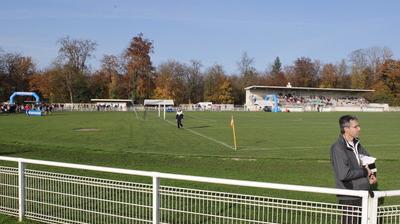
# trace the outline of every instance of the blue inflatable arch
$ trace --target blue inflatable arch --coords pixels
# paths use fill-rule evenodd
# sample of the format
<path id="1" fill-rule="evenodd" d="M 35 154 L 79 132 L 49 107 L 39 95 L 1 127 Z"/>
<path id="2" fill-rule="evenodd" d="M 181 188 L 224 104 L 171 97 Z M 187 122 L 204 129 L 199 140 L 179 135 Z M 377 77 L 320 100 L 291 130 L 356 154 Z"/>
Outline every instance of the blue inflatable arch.
<path id="1" fill-rule="evenodd" d="M 10 97 L 10 101 L 9 99 L 10 104 L 14 104 L 14 98 L 17 96 L 33 96 L 35 99 L 36 104 L 39 104 L 40 102 L 40 97 L 34 92 L 14 92 Z"/>

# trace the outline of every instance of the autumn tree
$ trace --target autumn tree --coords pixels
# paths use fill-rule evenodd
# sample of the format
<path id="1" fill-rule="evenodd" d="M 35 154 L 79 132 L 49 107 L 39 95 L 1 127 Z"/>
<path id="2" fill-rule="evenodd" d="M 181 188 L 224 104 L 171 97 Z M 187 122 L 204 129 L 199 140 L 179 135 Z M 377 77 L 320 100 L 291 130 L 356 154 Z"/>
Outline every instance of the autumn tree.
<path id="1" fill-rule="evenodd" d="M 154 68 L 151 61 L 150 54 L 153 53 L 153 43 L 149 40 L 145 38 L 141 32 L 140 34 L 132 38 L 131 42 L 129 46 L 126 50 L 124 55 L 126 59 L 127 63 L 127 72 L 128 90 L 131 98 L 136 99 L 141 101 L 152 96 L 154 92 L 155 84 L 155 75 Z"/>
<path id="2" fill-rule="evenodd" d="M 285 65 L 283 69 L 285 76 L 289 83 L 290 81 L 291 83 L 291 85 L 294 86 L 294 81 L 295 77 L 294 66 L 292 65 Z"/>
<path id="3" fill-rule="evenodd" d="M 234 103 L 234 99 L 232 95 L 232 89 L 231 84 L 228 78 L 226 76 L 221 80 L 221 84 L 218 89 L 219 90 L 219 94 L 218 98 L 217 103 L 230 104 Z"/>
<path id="4" fill-rule="evenodd" d="M 90 77 L 89 82 L 89 86 L 93 97 L 98 98 L 107 98 L 116 99 L 121 97 L 123 91 L 121 87 L 122 85 L 122 75 L 124 72 L 124 67 L 120 58 L 114 55 L 104 55 L 101 61 L 101 68 L 92 75 Z"/>
<path id="5" fill-rule="evenodd" d="M 166 63 L 162 63 L 164 64 L 160 64 L 157 70 L 157 74 L 156 76 L 155 85 L 154 98 L 161 99 L 170 99 L 174 98 L 172 97 L 173 93 L 172 92 L 174 87 L 173 86 L 173 80 L 172 82 L 173 76 L 173 69 L 171 64 L 167 65 Z"/>
<path id="6" fill-rule="evenodd" d="M 187 87 L 185 81 L 186 74 L 187 70 L 186 71 L 185 65 L 175 61 L 170 61 L 161 64 L 158 69 L 156 81 L 155 98 L 170 99 L 174 99 L 177 104 L 185 103 L 188 98 L 185 95 L 186 89 Z"/>
<path id="7" fill-rule="evenodd" d="M 336 65 L 336 70 L 338 77 L 338 83 L 336 87 L 337 88 L 350 88 L 351 86 L 350 76 L 348 73 L 348 66 L 346 62 L 347 61 L 343 59 L 338 63 Z"/>
<path id="8" fill-rule="evenodd" d="M 349 57 L 351 64 L 351 87 L 354 88 L 366 89 L 372 87 L 370 86 L 378 80 L 378 69 L 383 62 L 391 58 L 393 54 L 390 49 L 386 47 L 382 48 L 378 47 L 372 47 L 365 49 L 359 49 L 352 52 Z"/>
<path id="9" fill-rule="evenodd" d="M 86 72 L 88 71 L 88 67 L 86 63 L 89 58 L 92 57 L 97 45 L 94 41 L 90 40 L 80 39 L 72 39 L 67 36 L 67 37 L 59 39 L 58 44 L 60 45 L 58 58 L 63 68 L 64 81 L 69 95 L 69 100 L 72 104 L 75 100 L 80 101 L 87 101 L 89 97 L 88 95 L 89 91 L 87 85 Z"/>
<path id="10" fill-rule="evenodd" d="M 30 90 L 39 92 L 42 97 L 50 102 L 69 102 L 69 95 L 65 93 L 69 91 L 66 85 L 65 78 L 65 71 L 62 65 L 56 64 L 42 72 L 35 74 L 30 80 Z"/>
<path id="11" fill-rule="evenodd" d="M 231 84 L 232 90 L 232 94 L 231 94 L 234 100 L 233 104 L 243 105 L 245 102 L 245 94 L 243 94 L 244 90 L 242 86 L 241 79 L 239 76 L 235 75 L 234 75 L 227 76 L 228 79 Z"/>
<path id="12" fill-rule="evenodd" d="M 186 82 L 188 99 L 188 103 L 197 103 L 203 101 L 204 89 L 204 82 L 203 75 L 201 71 L 202 66 L 200 62 L 195 60 L 192 60 L 189 66 L 187 66 L 187 70 L 186 74 L 187 74 Z"/>
<path id="13" fill-rule="evenodd" d="M 400 61 L 392 60 L 387 60 L 385 63 L 380 66 L 379 73 L 379 81 L 383 82 L 391 91 L 392 92 L 396 94 L 400 93 Z"/>
<path id="14" fill-rule="evenodd" d="M 108 97 L 112 99 L 120 98 L 122 91 L 119 87 L 121 83 L 121 78 L 123 73 L 124 74 L 125 73 L 123 61 L 122 59 L 114 55 L 104 55 L 104 56 L 101 62 L 102 62 L 102 66 L 101 68 L 104 73 L 109 77 L 109 82 L 107 87 L 108 89 Z"/>
<path id="15" fill-rule="evenodd" d="M 247 53 L 245 52 L 244 52 L 241 57 L 240 61 L 237 63 L 238 69 L 242 78 L 243 88 L 252 85 L 256 85 L 258 82 L 258 75 L 256 70 L 254 66 L 254 58 L 249 57 Z"/>
<path id="16" fill-rule="evenodd" d="M 374 78 L 371 80 L 375 80 L 377 77 L 376 78 L 376 73 L 378 73 L 379 67 L 387 60 L 391 59 L 393 55 L 393 53 L 390 48 L 386 47 L 378 47 L 374 46 L 376 47 L 372 47 L 365 49 L 366 53 L 366 56 L 368 60 L 369 66 L 371 70 L 372 73 L 375 74 Z"/>
<path id="17" fill-rule="evenodd" d="M 314 69 L 316 78 L 315 77 L 315 82 L 314 87 L 318 87 L 320 84 L 320 80 L 321 74 L 323 67 L 323 65 L 321 61 L 317 59 L 312 62 L 313 64 Z"/>
<path id="18" fill-rule="evenodd" d="M 266 85 L 279 86 L 285 86 L 287 83 L 287 78 L 286 78 L 282 68 L 282 64 L 279 58 L 280 57 L 276 57 L 272 66 L 271 71 L 268 75 L 267 73 L 266 82 L 265 80 Z"/>
<path id="19" fill-rule="evenodd" d="M 172 60 L 162 64 L 157 68 L 156 87 L 154 97 L 159 98 L 163 98 L 174 99 L 178 103 L 190 103 L 203 101 L 203 76 L 200 70 L 201 64 L 197 61 L 191 61 L 190 65 L 183 64 Z"/>
<path id="20" fill-rule="evenodd" d="M 293 68 L 293 75 L 289 81 L 291 82 L 292 86 L 311 87 L 316 87 L 317 81 L 317 69 L 315 65 L 311 60 L 310 58 L 302 57 L 295 61 Z"/>
<path id="21" fill-rule="evenodd" d="M 336 88 L 339 82 L 339 77 L 337 73 L 336 69 L 334 65 L 329 63 L 324 65 L 322 70 L 320 79 L 320 83 L 319 87 L 322 88 Z"/>
<path id="22" fill-rule="evenodd" d="M 108 99 L 109 98 L 109 91 L 108 87 L 110 83 L 112 77 L 107 74 L 100 70 L 101 71 L 97 71 L 93 74 L 92 74 L 88 80 L 88 86 L 90 90 L 90 95 L 94 98 Z"/>
<path id="23" fill-rule="evenodd" d="M 259 84 L 260 80 L 259 74 L 257 72 L 254 66 L 254 58 L 249 57 L 247 53 L 245 52 L 244 52 L 241 57 L 239 62 L 237 62 L 237 66 L 238 68 L 239 74 L 236 79 L 229 79 L 236 81 L 233 83 L 232 90 L 232 94 L 235 95 L 235 103 L 242 104 L 244 103 L 245 95 L 244 88 L 252 85 L 256 85 Z"/>
<path id="24" fill-rule="evenodd" d="M 37 93 L 41 96 L 43 100 L 50 100 L 50 99 L 52 95 L 51 88 L 52 90 L 51 76 L 50 78 L 47 72 L 43 72 L 45 73 L 37 73 L 30 77 L 29 82 L 29 91 L 32 91 Z"/>
<path id="25" fill-rule="evenodd" d="M 205 101 L 210 101 L 214 103 L 233 103 L 234 101 L 233 97 L 232 96 L 232 89 L 231 84 L 229 80 L 226 76 L 224 71 L 221 65 L 215 65 L 208 69 L 206 73 L 204 83 L 204 89 Z"/>
<path id="26" fill-rule="evenodd" d="M 368 64 L 368 60 L 365 49 L 360 49 L 353 51 L 350 55 L 350 62 L 352 63 L 351 68 L 352 69 L 351 76 L 351 87 L 353 88 L 362 89 L 366 88 L 366 81 L 365 83 L 366 78 L 363 74 L 363 71 L 369 66 Z"/>
<path id="27" fill-rule="evenodd" d="M 400 61 L 389 59 L 384 62 L 378 69 L 378 81 L 373 85 L 373 89 L 376 89 L 372 96 L 370 100 L 374 102 L 388 103 L 392 105 L 396 105 L 396 106 L 400 105 Z"/>
<path id="28" fill-rule="evenodd" d="M 6 101 L 11 94 L 16 91 L 29 91 L 29 80 L 36 71 L 36 67 L 33 62 L 31 57 L 27 57 L 16 53 L 7 53 L 0 56 L 0 84 L 1 84 L 0 88 L 1 100 Z"/>

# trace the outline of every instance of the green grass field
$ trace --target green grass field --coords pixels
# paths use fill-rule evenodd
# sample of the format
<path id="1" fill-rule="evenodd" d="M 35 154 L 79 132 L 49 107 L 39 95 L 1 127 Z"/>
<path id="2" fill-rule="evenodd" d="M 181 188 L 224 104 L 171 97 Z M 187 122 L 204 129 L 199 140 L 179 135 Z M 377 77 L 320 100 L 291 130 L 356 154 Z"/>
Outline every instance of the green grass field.
<path id="1" fill-rule="evenodd" d="M 156 113 L 148 111 L 145 121 L 143 114 L 139 112 L 139 119 L 131 112 L 89 112 L 79 113 L 57 113 L 44 117 L 27 117 L 21 114 L 17 115 L 0 116 L 1 144 L 0 155 L 105 166 L 225 178 L 332 187 L 333 181 L 329 159 L 329 148 L 339 135 L 337 120 L 342 113 L 234 113 L 237 134 L 238 150 L 233 149 L 232 131 L 229 125 L 231 113 L 217 112 L 185 112 L 184 129 L 175 128 L 174 113 L 167 113 L 167 121 L 158 118 Z M 361 141 L 371 154 L 378 158 L 379 177 L 382 189 L 400 189 L 400 178 L 393 178 L 397 171 L 394 167 L 398 164 L 400 157 L 400 113 L 358 113 L 362 128 Z M 79 131 L 79 129 L 98 129 L 90 131 Z"/>
<path id="2" fill-rule="evenodd" d="M 55 161 L 171 173 L 267 182 L 327 187 L 334 187 L 333 176 L 329 159 L 330 146 L 339 136 L 338 118 L 345 113 L 291 113 L 219 112 L 185 112 L 184 129 L 178 129 L 175 124 L 174 113 L 167 113 L 167 121 L 160 119 L 155 112 L 139 113 L 137 118 L 133 112 L 59 112 L 43 117 L 27 117 L 22 114 L 0 115 L 0 155 Z M 379 188 L 383 190 L 400 189 L 399 163 L 400 159 L 400 113 L 353 113 L 359 117 L 361 126 L 361 142 L 370 153 L 377 158 Z M 232 130 L 229 125 L 231 114 L 235 119 L 237 134 L 238 150 L 233 149 Z M 246 189 L 246 193 L 257 193 L 258 189 Z M 225 187 L 211 187 L 211 189 L 225 189 Z M 79 129 L 92 129 L 85 132 Z"/>

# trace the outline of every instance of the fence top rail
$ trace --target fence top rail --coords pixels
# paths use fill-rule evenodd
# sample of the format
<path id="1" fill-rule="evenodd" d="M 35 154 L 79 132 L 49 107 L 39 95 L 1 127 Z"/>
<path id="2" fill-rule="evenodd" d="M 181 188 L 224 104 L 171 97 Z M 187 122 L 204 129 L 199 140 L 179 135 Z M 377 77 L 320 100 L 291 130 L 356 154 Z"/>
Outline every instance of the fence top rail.
<path id="1" fill-rule="evenodd" d="M 206 177 L 186 175 L 164 173 L 147 171 L 143 171 L 126 169 L 86 165 L 58 162 L 47 161 L 21 158 L 0 156 L 0 160 L 32 164 L 78 169 L 115 173 L 141 176 L 154 177 L 169 179 L 188 181 L 201 182 L 209 183 L 230 185 L 261 188 L 281 190 L 295 191 L 317 193 L 338 195 L 342 195 L 364 197 L 368 197 L 368 191 L 354 190 L 349 190 L 330 188 L 309 186 L 295 185 L 271 183 L 264 182 L 250 181 L 229 179 Z"/>
<path id="2" fill-rule="evenodd" d="M 398 196 L 400 196 L 400 190 L 390 190 L 388 191 L 374 191 L 375 197 L 379 197 L 377 198 L 383 197 Z"/>

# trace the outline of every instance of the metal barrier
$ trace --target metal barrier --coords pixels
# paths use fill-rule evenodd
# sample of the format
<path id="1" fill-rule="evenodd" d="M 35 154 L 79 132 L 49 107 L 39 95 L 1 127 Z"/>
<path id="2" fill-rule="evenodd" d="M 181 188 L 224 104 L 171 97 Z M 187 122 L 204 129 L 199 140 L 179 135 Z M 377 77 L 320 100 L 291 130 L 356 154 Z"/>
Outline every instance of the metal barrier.
<path id="1" fill-rule="evenodd" d="M 351 217 L 355 223 L 367 224 L 400 223 L 400 205 L 388 206 L 378 206 L 378 199 L 382 197 L 399 196 L 400 191 L 376 192 L 376 198 L 370 198 L 367 191 L 356 191 L 327 188 L 257 182 L 161 173 L 93 166 L 35 160 L 0 156 L 0 161 L 17 162 L 19 167 L 5 166 L 0 166 L 0 213 L 17 216 L 21 222 L 24 217 L 46 223 L 114 223 L 118 224 L 131 223 L 162 223 L 169 224 L 186 223 L 190 224 L 201 223 L 268 223 L 303 224 L 344 223 L 344 217 Z M 230 185 L 235 186 L 317 193 L 322 194 L 358 196 L 362 198 L 362 206 L 344 206 L 339 204 L 322 202 L 231 193 L 160 185 L 160 179 L 168 179 Z M 140 183 L 66 174 L 25 168 L 26 164 L 30 164 L 114 173 L 148 177 L 152 184 Z"/>
<path id="2" fill-rule="evenodd" d="M 376 220 L 376 224 L 396 223 L 400 223 L 400 204 L 392 205 L 378 205 L 379 200 L 385 198 L 387 199 L 393 197 L 400 197 L 400 190 L 395 190 L 391 191 L 379 191 L 375 192 L 375 194 L 374 198 L 370 198 L 370 209 L 372 213 L 370 218 Z"/>

